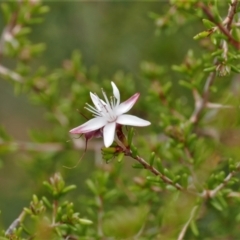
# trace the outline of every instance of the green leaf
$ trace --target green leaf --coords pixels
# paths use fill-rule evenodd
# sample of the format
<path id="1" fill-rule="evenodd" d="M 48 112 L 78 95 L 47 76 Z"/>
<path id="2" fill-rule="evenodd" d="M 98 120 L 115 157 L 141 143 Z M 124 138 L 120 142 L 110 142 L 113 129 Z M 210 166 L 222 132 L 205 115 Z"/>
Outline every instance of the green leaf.
<path id="1" fill-rule="evenodd" d="M 210 29 L 206 31 L 204 31 L 199 33 L 193 37 L 194 40 L 198 40 L 199 39 L 208 37 L 213 33 L 214 29 Z"/>
<path id="2" fill-rule="evenodd" d="M 96 195 L 98 195 L 98 190 L 96 186 L 92 180 L 88 179 L 86 182 L 87 185 L 90 190 Z"/>
<path id="3" fill-rule="evenodd" d="M 232 71 L 238 73 L 240 73 L 240 68 L 235 67 L 237 66 L 231 65 L 230 66 Z"/>
<path id="4" fill-rule="evenodd" d="M 45 181 L 44 180 L 43 184 L 49 191 L 51 194 L 53 192 L 53 188 L 51 184 L 49 182 Z"/>
<path id="5" fill-rule="evenodd" d="M 178 175 L 174 177 L 173 181 L 174 183 L 178 183 L 181 178 L 181 177 L 182 176 Z"/>
<path id="6" fill-rule="evenodd" d="M 240 41 L 240 29 L 236 27 L 233 27 L 232 30 L 232 35 L 236 41 Z"/>
<path id="7" fill-rule="evenodd" d="M 183 65 L 178 66 L 180 65 L 173 65 L 172 68 L 172 70 L 177 71 L 175 72 L 186 73 L 187 71 L 187 70 L 185 66 Z"/>
<path id="8" fill-rule="evenodd" d="M 20 37 L 28 34 L 31 33 L 32 29 L 31 31 L 31 28 L 27 27 L 23 27 L 20 29 L 21 30 L 17 32 L 15 36 L 18 37 Z"/>
<path id="9" fill-rule="evenodd" d="M 144 169 L 144 166 L 142 164 L 138 163 L 136 163 L 132 164 L 132 166 L 133 168 Z"/>
<path id="10" fill-rule="evenodd" d="M 40 6 L 37 12 L 39 14 L 44 14 L 50 11 L 50 7 L 45 5 L 46 6 Z"/>
<path id="11" fill-rule="evenodd" d="M 207 19 L 202 19 L 202 21 L 205 27 L 209 29 L 215 27 L 216 26 L 215 23 L 214 23 Z"/>
<path id="12" fill-rule="evenodd" d="M 212 53 L 211 52 L 211 56 L 213 56 L 213 57 L 222 55 L 223 51 L 223 49 L 219 49 L 217 50 Z"/>
<path id="13" fill-rule="evenodd" d="M 132 155 L 134 158 L 138 155 L 138 151 L 136 147 L 132 145 L 131 147 Z"/>
<path id="14" fill-rule="evenodd" d="M 130 128 L 129 132 L 128 130 L 128 140 L 127 138 L 128 142 L 128 145 L 131 146 L 134 133 L 134 129 L 133 128 Z"/>
<path id="15" fill-rule="evenodd" d="M 189 187 L 188 186 L 188 174 L 186 173 L 184 173 L 181 178 L 181 185 L 185 188 Z"/>
<path id="16" fill-rule="evenodd" d="M 149 181 L 153 182 L 157 182 L 158 183 L 162 181 L 160 177 L 158 176 L 148 176 L 145 178 Z"/>
<path id="17" fill-rule="evenodd" d="M 46 206 L 50 209 L 52 209 L 52 206 L 48 199 L 44 196 L 43 195 L 42 200 Z"/>
<path id="18" fill-rule="evenodd" d="M 63 195 L 64 194 L 66 194 L 68 192 L 73 190 L 77 188 L 76 185 L 71 185 L 66 187 L 62 190 Z"/>
<path id="19" fill-rule="evenodd" d="M 216 209 L 219 211 L 223 211 L 223 208 L 219 202 L 218 203 L 215 199 L 211 201 L 211 205 Z"/>
<path id="20" fill-rule="evenodd" d="M 198 236 L 199 234 L 199 230 L 198 229 L 195 221 L 191 221 L 190 224 L 191 231 L 192 231 L 195 236 Z"/>
<path id="21" fill-rule="evenodd" d="M 212 72 L 216 71 L 216 66 L 211 66 L 213 67 L 204 68 L 203 71 L 206 72 Z"/>
<path id="22" fill-rule="evenodd" d="M 118 162 L 121 162 L 122 161 L 124 156 L 126 155 L 122 152 L 123 153 L 118 154 L 117 159 Z"/>
<path id="23" fill-rule="evenodd" d="M 164 171 L 164 168 L 162 164 L 162 162 L 160 158 L 157 158 L 156 162 L 157 168 L 160 172 L 161 173 L 165 172 Z"/>
<path id="24" fill-rule="evenodd" d="M 154 153 L 156 152 L 152 152 L 150 158 L 149 162 L 150 166 L 153 166 L 156 154 Z"/>
<path id="25" fill-rule="evenodd" d="M 79 224 L 80 223 L 84 225 L 90 225 L 94 223 L 90 220 L 82 218 L 80 218 L 79 220 Z"/>
<path id="26" fill-rule="evenodd" d="M 193 89 L 193 85 L 189 82 L 184 80 L 180 80 L 179 83 L 180 85 L 185 87 L 189 89 Z"/>
<path id="27" fill-rule="evenodd" d="M 163 174 L 171 179 L 173 179 L 173 176 L 171 172 L 166 168 L 164 168 Z"/>
<path id="28" fill-rule="evenodd" d="M 104 155 L 105 153 L 108 154 L 110 153 L 113 154 L 116 152 L 116 148 L 114 147 L 110 147 L 106 148 L 104 146 L 101 150 Z"/>

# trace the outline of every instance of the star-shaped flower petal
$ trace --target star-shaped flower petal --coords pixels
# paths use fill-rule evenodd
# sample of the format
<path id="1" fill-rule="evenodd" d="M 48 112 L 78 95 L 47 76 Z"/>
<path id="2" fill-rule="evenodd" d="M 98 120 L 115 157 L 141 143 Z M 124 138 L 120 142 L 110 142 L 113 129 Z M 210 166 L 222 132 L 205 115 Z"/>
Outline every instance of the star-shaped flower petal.
<path id="1" fill-rule="evenodd" d="M 105 147 L 109 147 L 113 143 L 116 129 L 117 125 L 126 125 L 142 127 L 152 124 L 148 121 L 129 114 L 124 114 L 131 109 L 138 99 L 140 95 L 139 92 L 135 94 L 127 100 L 121 103 L 120 102 L 120 93 L 117 87 L 113 81 L 111 83 L 113 90 L 113 97 L 111 97 L 109 101 L 104 91 L 102 91 L 104 100 L 100 99 L 97 95 L 90 92 L 90 96 L 94 105 L 94 107 L 88 104 L 87 105 L 86 109 L 92 113 L 94 118 L 91 119 L 85 123 L 71 130 L 70 129 L 70 133 L 75 134 L 84 134 L 89 139 L 93 136 L 99 136 L 103 135 L 104 143 Z"/>

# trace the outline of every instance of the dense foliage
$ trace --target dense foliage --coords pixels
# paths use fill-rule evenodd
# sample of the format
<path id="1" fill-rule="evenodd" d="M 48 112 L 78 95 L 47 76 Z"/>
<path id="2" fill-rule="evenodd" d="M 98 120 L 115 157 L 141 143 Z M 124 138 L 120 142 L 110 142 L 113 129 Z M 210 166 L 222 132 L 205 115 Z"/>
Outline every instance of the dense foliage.
<path id="1" fill-rule="evenodd" d="M 1 123 L 0 133 L 1 227 L 0 240 L 11 239 L 193 239 L 238 239 L 240 232 L 240 189 L 239 185 L 240 155 L 240 115 L 239 111 L 240 91 L 240 66 L 239 62 L 240 36 L 239 4 L 237 0 L 226 0 L 190 1 L 172 0 L 158 4 L 162 9 L 146 13 L 156 26 L 156 35 L 161 41 L 156 45 L 162 45 L 164 59 L 158 62 L 141 59 L 140 70 L 136 76 L 119 71 L 110 78 L 103 77 L 97 67 L 86 67 L 79 48 L 69 54 L 69 58 L 63 57 L 61 67 L 53 66 L 54 54 L 49 54 L 45 63 L 41 62 L 40 56 L 44 55 L 47 40 L 38 41 L 44 19 L 51 15 L 51 10 L 47 3 L 33 0 L 1 2 L 1 16 L 3 21 L 0 39 L 0 80 L 11 84 L 11 91 L 18 96 L 27 96 L 28 101 L 44 115 L 44 121 L 37 127 L 28 129 L 28 140 L 22 140 L 9 133 L 8 128 Z M 83 123 L 93 117 L 84 107 L 86 102 L 90 103 L 89 92 L 97 93 L 101 97 L 102 87 L 108 96 L 112 93 L 111 80 L 119 88 L 122 102 L 137 92 L 141 92 L 141 97 L 129 113 L 151 121 L 151 125 L 143 128 L 135 128 L 124 126 L 116 132 L 116 141 L 108 148 L 104 147 L 102 138 L 88 139 L 69 134 L 69 130 Z M 11 115 L 11 130 L 20 128 L 16 119 Z M 8 200 L 4 195 L 16 192 L 19 187 L 23 190 Z M 100 57 L 105 63 L 108 53 L 107 49 Z M 12 108 L 10 102 L 1 102 L 8 109 Z M 113 37 L 108 35 L 108 44 L 114 44 Z M 17 185 L 20 178 L 25 179 L 25 184 Z M 53 46 L 61 40 L 54 38 Z M 164 38 L 171 39 L 169 44 L 164 42 Z M 66 34 L 66 42 L 73 36 Z M 185 51 L 181 62 L 177 59 Z M 88 23 L 87 28 L 91 32 L 92 25 Z M 139 26 L 141 31 L 145 31 L 144 26 Z M 52 27 L 49 36 L 55 33 Z M 94 41 L 101 41 L 102 35 Z M 149 45 L 149 51 L 156 52 Z M 134 7 L 142 3 L 134 3 Z M 51 17 L 47 23 L 51 25 Z M 54 3 L 48 3 L 54 8 Z"/>

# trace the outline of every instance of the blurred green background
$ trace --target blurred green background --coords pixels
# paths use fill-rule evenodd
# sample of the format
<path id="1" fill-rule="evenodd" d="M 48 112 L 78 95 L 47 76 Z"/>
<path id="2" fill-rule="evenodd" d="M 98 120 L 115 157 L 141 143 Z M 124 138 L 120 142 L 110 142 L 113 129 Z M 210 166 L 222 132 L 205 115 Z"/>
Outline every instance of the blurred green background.
<path id="1" fill-rule="evenodd" d="M 31 38 L 34 43 L 42 42 L 46 43 L 46 52 L 33 63 L 33 67 L 44 65 L 50 69 L 61 67 L 65 59 L 70 58 L 72 52 L 76 49 L 81 51 L 84 64 L 89 68 L 95 69 L 99 74 L 99 88 L 103 79 L 110 79 L 119 71 L 132 75 L 139 89 L 144 89 L 141 83 L 140 65 L 144 61 L 154 62 L 165 68 L 169 69 L 171 65 L 180 63 L 189 48 L 197 46 L 192 37 L 197 33 L 196 24 L 192 23 L 187 26 L 181 27 L 174 32 L 161 32 L 157 36 L 154 20 L 149 17 L 150 13 L 154 12 L 159 14 L 164 13 L 170 8 L 166 1 L 154 2 L 120 2 L 58 2 L 45 2 L 50 8 L 50 12 L 45 16 L 45 20 L 42 24 L 34 26 Z M 44 163 L 35 159 L 30 159 L 21 152 L 14 154 L 7 155 L 1 163 L 4 167 L 0 167 L 0 208 L 2 212 L 3 226 L 8 226 L 17 216 L 21 212 L 22 208 L 28 204 L 33 192 L 36 192 L 37 185 L 33 176 L 39 179 L 46 180 L 44 172 L 35 173 L 27 170 L 28 163 L 36 160 L 36 169 L 44 169 Z M 0 122 L 15 139 L 25 141 L 29 140 L 28 133 L 28 128 L 39 129 L 51 129 L 46 121 L 44 116 L 47 111 L 43 108 L 30 104 L 28 98 L 22 94 L 16 96 L 11 83 L 0 79 Z M 85 192 L 84 181 L 89 174 L 89 170 L 94 162 L 87 161 L 80 167 L 73 169 L 67 183 L 73 183 L 78 185 L 78 191 Z M 57 168 L 52 168 L 52 174 L 59 168 L 63 172 L 68 171 L 62 168 L 61 157 L 59 155 Z M 4 63 L 11 67 L 11 60 L 4 58 Z M 3 22 L 0 15 L 0 31 L 3 31 Z M 77 114 L 74 108 L 72 114 Z M 171 72 L 173 80 L 175 75 Z M 70 137 L 66 132 L 66 138 Z"/>

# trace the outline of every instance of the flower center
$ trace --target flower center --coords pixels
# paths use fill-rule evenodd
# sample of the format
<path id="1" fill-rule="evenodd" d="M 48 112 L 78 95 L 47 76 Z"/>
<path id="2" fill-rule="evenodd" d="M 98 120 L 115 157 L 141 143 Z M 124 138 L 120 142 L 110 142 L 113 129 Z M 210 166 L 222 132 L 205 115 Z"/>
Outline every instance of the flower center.
<path id="1" fill-rule="evenodd" d="M 106 119 L 108 123 L 115 122 L 117 118 L 117 116 L 115 113 L 116 101 L 117 100 L 113 97 L 110 98 L 110 103 L 104 91 L 102 90 L 104 98 L 105 98 L 105 102 L 102 100 L 96 95 L 94 96 L 94 100 L 93 100 L 95 107 L 91 106 L 90 104 L 86 103 L 87 107 L 85 107 L 88 111 L 92 112 L 94 117 L 102 117 Z"/>
<path id="2" fill-rule="evenodd" d="M 100 101 L 99 104 L 100 102 L 100 107 L 101 109 L 99 113 L 100 113 L 102 117 L 104 117 L 107 121 L 111 123 L 112 122 L 116 121 L 117 117 L 114 112 L 114 109 L 108 104 L 104 103 Z"/>

